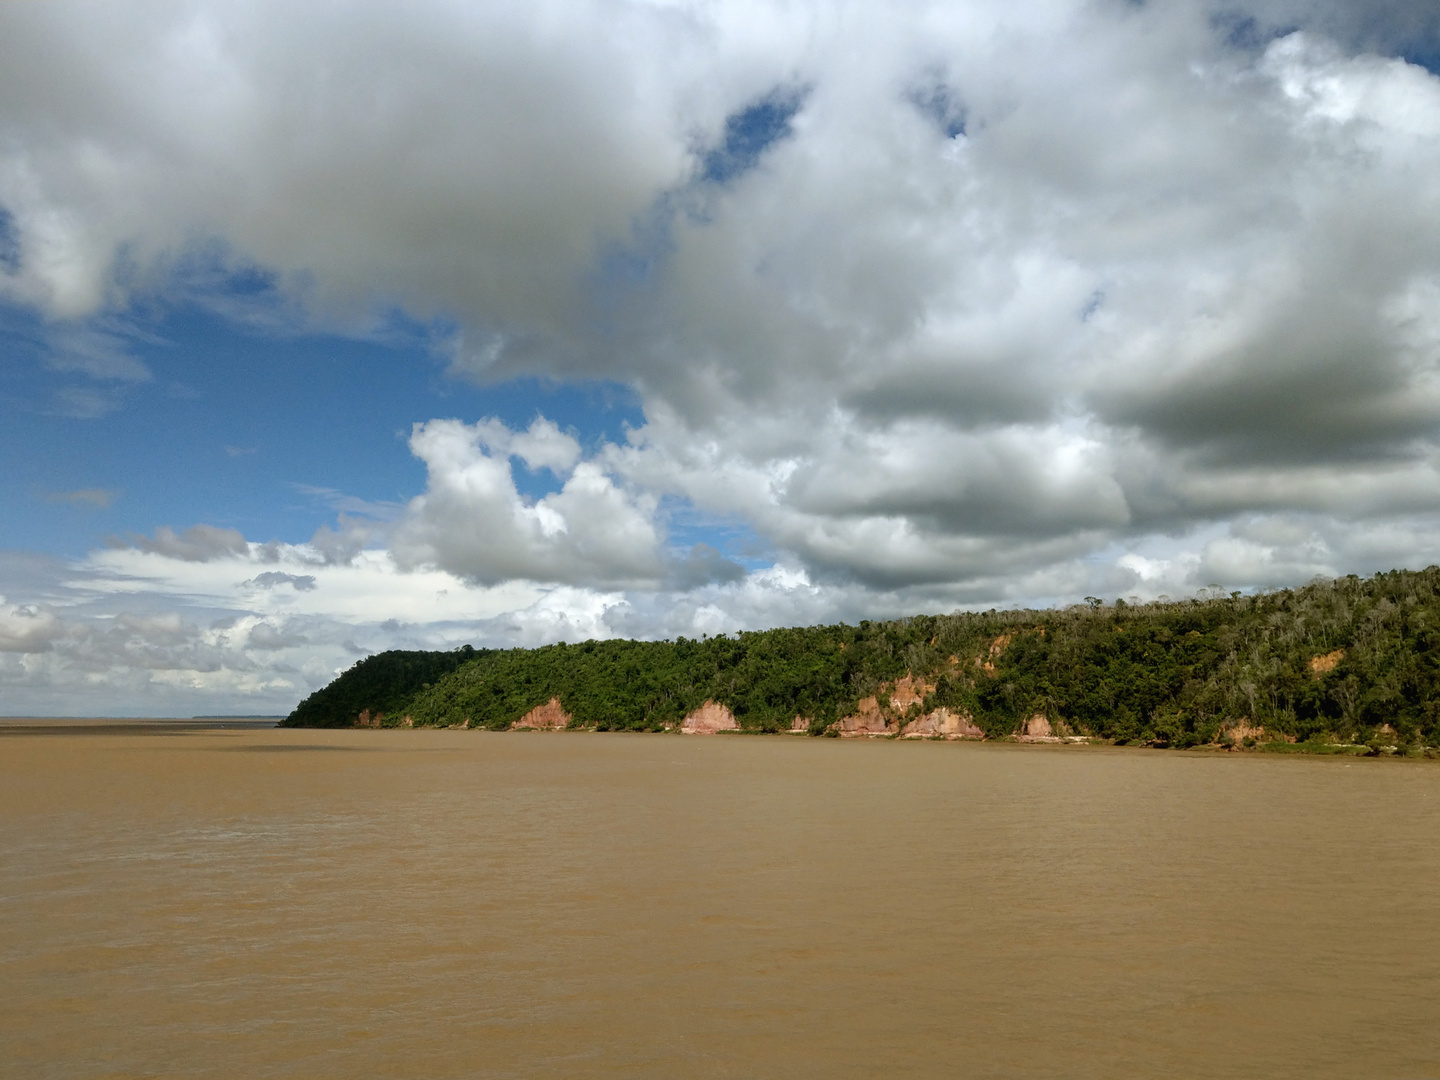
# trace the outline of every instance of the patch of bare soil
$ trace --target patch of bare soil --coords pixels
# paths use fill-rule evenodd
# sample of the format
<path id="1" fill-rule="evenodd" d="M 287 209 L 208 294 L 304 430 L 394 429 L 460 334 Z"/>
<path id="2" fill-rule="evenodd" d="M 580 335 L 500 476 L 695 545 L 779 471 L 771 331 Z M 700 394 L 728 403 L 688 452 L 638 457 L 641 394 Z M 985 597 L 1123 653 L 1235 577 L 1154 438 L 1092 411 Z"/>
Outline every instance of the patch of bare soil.
<path id="1" fill-rule="evenodd" d="M 975 659 L 974 664 L 990 677 L 996 677 L 997 669 L 995 662 L 1003 653 L 1013 639 L 1013 634 L 1006 633 L 1000 635 L 989 644 L 988 654 L 983 654 Z"/>
<path id="2" fill-rule="evenodd" d="M 1221 733 L 1221 741 L 1225 742 L 1228 737 L 1231 748 L 1237 748 L 1243 745 L 1245 739 L 1249 739 L 1256 743 L 1270 741 L 1272 737 L 1267 734 L 1264 727 L 1252 724 L 1249 718 L 1241 718 L 1223 727 Z M 1285 741 L 1294 741 L 1293 736 Z"/>
<path id="3" fill-rule="evenodd" d="M 684 734 L 714 734 L 718 732 L 739 730 L 739 725 L 729 707 L 708 699 L 704 704 L 683 719 L 680 730 Z"/>
<path id="4" fill-rule="evenodd" d="M 1341 648 L 1324 655 L 1314 657 L 1310 660 L 1308 665 L 1312 675 L 1318 678 L 1334 670 L 1345 656 L 1345 650 Z"/>
<path id="5" fill-rule="evenodd" d="M 567 727 L 571 719 L 571 715 L 565 712 L 558 697 L 552 697 L 548 702 L 532 709 L 511 725 L 512 729 L 551 730 L 561 730 Z"/>
<path id="6" fill-rule="evenodd" d="M 1065 741 L 1063 735 L 1057 735 L 1055 728 L 1044 714 L 1037 713 L 1028 718 L 1021 727 L 1017 740 L 1023 742 L 1060 742 Z"/>

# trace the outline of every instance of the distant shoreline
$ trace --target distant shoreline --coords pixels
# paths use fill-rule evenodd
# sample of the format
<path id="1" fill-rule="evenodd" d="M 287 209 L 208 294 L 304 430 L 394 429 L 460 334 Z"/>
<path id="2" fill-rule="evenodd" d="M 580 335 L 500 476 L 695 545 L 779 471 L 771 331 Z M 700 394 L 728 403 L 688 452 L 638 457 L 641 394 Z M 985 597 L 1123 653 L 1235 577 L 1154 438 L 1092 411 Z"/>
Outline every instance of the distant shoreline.
<path id="1" fill-rule="evenodd" d="M 196 720 L 284 720 L 288 714 L 260 714 L 243 713 L 239 714 L 198 715 L 188 719 Z"/>
<path id="2" fill-rule="evenodd" d="M 173 732 L 227 730 L 249 730 L 278 728 L 279 717 L 219 717 L 174 718 L 154 717 L 0 717 L 0 735 L 29 734 L 56 734 L 84 731 L 102 731 L 111 733 L 168 731 Z"/>

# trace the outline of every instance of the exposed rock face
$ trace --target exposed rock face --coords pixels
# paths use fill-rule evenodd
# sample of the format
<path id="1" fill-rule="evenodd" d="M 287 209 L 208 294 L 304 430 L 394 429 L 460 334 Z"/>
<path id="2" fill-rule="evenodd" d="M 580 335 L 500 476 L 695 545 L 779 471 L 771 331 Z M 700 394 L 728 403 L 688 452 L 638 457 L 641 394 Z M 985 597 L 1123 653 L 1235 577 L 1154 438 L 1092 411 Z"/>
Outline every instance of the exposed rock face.
<path id="1" fill-rule="evenodd" d="M 1250 738 L 1258 742 L 1265 740 L 1265 729 L 1261 726 L 1253 726 L 1248 718 L 1242 718 L 1225 729 L 1223 733 L 1228 734 L 1234 745 L 1240 745 L 1244 739 Z"/>
<path id="2" fill-rule="evenodd" d="M 950 739 L 973 738 L 984 739 L 984 733 L 974 722 L 972 717 L 967 714 L 956 714 L 942 707 L 912 721 L 904 726 L 901 731 L 901 736 L 905 738 L 941 738 Z"/>
<path id="3" fill-rule="evenodd" d="M 789 733 L 794 734 L 803 734 L 808 733 L 810 724 L 806 718 L 798 714 L 792 722 Z"/>
<path id="4" fill-rule="evenodd" d="M 1059 726 L 1059 734 L 1048 718 L 1042 714 L 1037 713 L 1028 718 L 1022 725 L 1017 737 L 1017 741 L 1036 743 L 1056 743 L 1065 741 L 1063 737 L 1068 734 L 1068 730 L 1062 722 Z"/>
<path id="5" fill-rule="evenodd" d="M 1042 714 L 1036 714 L 1025 721 L 1024 734 L 1031 737 L 1052 737 L 1054 733 L 1049 720 Z"/>
<path id="6" fill-rule="evenodd" d="M 1308 665 L 1312 675 L 1318 678 L 1334 670 L 1345 656 L 1345 650 L 1341 648 L 1329 653 L 1312 658 Z"/>
<path id="7" fill-rule="evenodd" d="M 572 716 L 565 712 L 558 697 L 553 697 L 545 704 L 534 708 L 512 724 L 512 729 L 561 730 L 568 726 Z"/>
<path id="8" fill-rule="evenodd" d="M 683 719 L 680 731 L 689 734 L 713 734 L 718 732 L 739 730 L 739 726 L 733 714 L 725 705 L 717 703 L 708 699 L 702 706 Z"/>
<path id="9" fill-rule="evenodd" d="M 911 705 L 923 703 L 925 697 L 934 691 L 935 686 L 926 682 L 920 678 L 913 677 L 908 674 L 895 682 L 894 687 L 889 696 L 889 702 L 892 709 L 903 711 Z"/>
<path id="10" fill-rule="evenodd" d="M 880 709 L 877 697 L 871 696 L 859 700 L 856 714 L 838 719 L 835 728 L 842 737 L 863 737 L 893 734 L 896 728 L 889 724 Z"/>
<path id="11" fill-rule="evenodd" d="M 995 662 L 1003 653 L 1014 637 L 1008 633 L 1000 635 L 992 641 L 988 648 L 988 657 L 983 654 L 975 659 L 975 666 L 982 669 L 987 676 L 994 677 L 998 674 Z"/>
<path id="12" fill-rule="evenodd" d="M 908 674 L 891 684 L 882 685 L 877 695 L 860 699 L 855 714 L 839 719 L 831 728 L 842 737 L 868 737 L 899 734 L 905 710 L 923 703 L 926 697 L 935 690 L 935 685 L 922 678 Z"/>

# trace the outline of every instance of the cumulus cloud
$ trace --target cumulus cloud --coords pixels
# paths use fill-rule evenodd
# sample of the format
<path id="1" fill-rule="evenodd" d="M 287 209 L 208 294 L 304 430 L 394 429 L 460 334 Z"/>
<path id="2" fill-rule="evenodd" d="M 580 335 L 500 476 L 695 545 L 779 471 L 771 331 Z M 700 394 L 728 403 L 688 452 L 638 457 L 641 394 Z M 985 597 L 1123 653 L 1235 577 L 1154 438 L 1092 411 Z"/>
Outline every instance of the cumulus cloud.
<path id="1" fill-rule="evenodd" d="M 33 653 L 48 651 L 61 630 L 60 622 L 52 612 L 42 610 L 34 605 L 8 605 L 0 595 L 0 652 Z"/>
<path id="2" fill-rule="evenodd" d="M 133 303 L 193 294 L 205 259 L 268 272 L 281 299 L 320 327 L 354 328 L 390 308 L 457 329 L 442 346 L 465 378 L 617 379 L 638 391 L 646 420 L 619 441 L 587 443 L 541 416 L 523 432 L 498 421 L 418 418 L 409 445 L 428 470 L 425 492 L 383 514 L 349 507 L 305 544 L 255 547 L 229 529 L 168 530 L 96 557 L 108 595 L 135 579 L 166 595 L 214 595 L 253 613 L 255 599 L 355 626 L 376 614 L 429 626 L 439 617 L 414 598 L 447 590 L 467 626 L 525 641 L 584 632 L 663 633 L 1095 595 L 1180 595 L 1206 585 L 1258 587 L 1433 561 L 1432 523 L 1440 512 L 1440 187 L 1440 22 L 1431 3 L 1298 0 L 916 4 L 709 4 L 566 0 L 527 5 L 424 4 L 363 10 L 177 0 L 168 4 L 6 5 L 0 15 L 1 293 L 68 329 L 72 370 L 106 386 L 138 378 L 102 317 Z M 746 570 L 718 551 L 670 540 L 665 508 L 675 504 L 743 524 L 773 556 L 773 566 Z M 316 589 L 254 587 L 264 574 L 314 576 Z M 239 603 L 233 563 L 249 561 L 252 599 Z"/>
<path id="3" fill-rule="evenodd" d="M 42 564 L 0 556 L 0 577 L 11 599 L 0 601 L 0 684 L 8 710 L 33 713 L 190 715 L 209 712 L 284 712 L 365 654 L 388 648 L 450 649 L 463 644 L 498 647 L 611 637 L 689 637 L 765 627 L 892 617 L 966 607 L 1048 605 L 1083 597 L 1177 597 L 1254 582 L 1264 586 L 1337 573 L 1354 564 L 1395 565 L 1397 553 L 1418 553 L 1440 563 L 1440 514 L 1365 525 L 1318 514 L 1247 516 L 1228 526 L 1207 526 L 1182 536 L 1147 539 L 1137 551 L 1115 547 L 1051 561 L 1037 570 L 998 570 L 949 583 L 873 584 L 819 581 L 797 560 L 745 571 L 712 551 L 692 549 L 660 587 L 612 590 L 511 580 L 487 586 L 435 567 L 405 570 L 384 550 L 368 549 L 346 564 L 326 563 L 310 545 L 255 544 L 223 560 L 199 561 L 133 547 L 105 549 L 75 562 Z M 253 567 L 252 577 L 237 581 L 236 565 Z"/>
<path id="4" fill-rule="evenodd" d="M 541 416 L 536 418 L 526 431 L 512 431 L 503 423 L 493 418 L 482 420 L 473 427 L 475 441 L 492 455 L 500 457 L 514 456 L 520 458 L 529 470 L 547 469 L 557 476 L 568 475 L 580 457 L 582 448 L 572 435 L 561 431 L 555 423 Z"/>
<path id="5" fill-rule="evenodd" d="M 309 545 L 249 545 L 224 560 L 195 560 L 134 547 L 108 548 L 69 563 L 0 554 L 0 579 L 12 593 L 0 600 L 0 690 L 8 710 L 43 715 L 191 715 L 208 712 L 284 712 L 363 656 L 388 648 L 451 649 L 463 644 L 502 646 L 614 636 L 611 619 L 629 606 L 623 594 L 592 589 L 513 582 L 481 587 L 438 569 L 401 571 L 386 552 L 368 550 L 346 564 L 326 564 Z M 253 567 L 254 576 L 237 582 L 236 565 Z"/>
<path id="6" fill-rule="evenodd" d="M 670 84 L 706 44 L 686 16 L 642 5 L 594 3 L 511 6 L 434 3 L 405 12 L 312 10 L 271 2 L 233 8 L 181 2 L 154 7 L 83 4 L 72 13 L 25 7 L 6 11 L 0 90 L 7 107 L 3 131 L 15 149 L 0 160 L 0 199 L 11 215 L 19 269 L 6 276 L 10 293 L 63 316 L 91 313 L 129 284 L 144 290 L 182 253 L 190 235 L 217 235 L 262 264 L 313 281 L 316 302 L 339 318 L 375 296 L 390 294 L 420 309 L 481 312 L 490 330 L 526 329 L 576 296 L 577 281 L 599 238 L 623 235 L 654 189 L 674 183 L 687 166 L 685 122 Z M 125 285 L 112 272 L 121 246 L 132 271 Z"/>
<path id="7" fill-rule="evenodd" d="M 493 419 L 470 426 L 455 420 L 437 420 L 417 425 L 409 443 L 414 454 L 427 464 L 428 490 L 414 500 L 393 534 L 392 549 L 403 567 L 433 565 L 472 581 L 489 584 L 511 579 L 604 586 L 656 582 L 662 573 L 661 539 L 654 520 L 655 500 L 650 494 L 626 492 L 596 461 L 577 461 L 578 444 L 548 421 L 538 418 L 525 433 L 513 433 Z M 532 467 L 542 466 L 565 476 L 561 489 L 532 501 L 518 491 L 509 458 L 513 453 Z"/>

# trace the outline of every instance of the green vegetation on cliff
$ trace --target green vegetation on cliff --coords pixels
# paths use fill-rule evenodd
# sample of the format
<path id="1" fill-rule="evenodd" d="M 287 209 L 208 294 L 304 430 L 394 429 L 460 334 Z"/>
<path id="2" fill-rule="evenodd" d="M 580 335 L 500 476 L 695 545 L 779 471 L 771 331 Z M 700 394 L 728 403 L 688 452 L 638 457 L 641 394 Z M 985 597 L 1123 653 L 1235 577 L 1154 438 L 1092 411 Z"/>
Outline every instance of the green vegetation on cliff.
<path id="1" fill-rule="evenodd" d="M 1149 604 L 1092 603 L 1061 610 L 967 613 L 660 642 L 613 640 L 530 649 L 380 654 L 363 661 L 297 707 L 288 726 L 349 726 L 363 710 L 420 725 L 508 726 L 531 708 L 558 697 L 576 726 L 615 730 L 653 730 L 671 726 L 708 699 L 725 704 L 745 730 L 778 731 L 802 715 L 819 734 L 907 675 L 926 680 L 924 703 L 910 704 L 907 718 L 942 707 L 967 715 L 992 738 L 1012 734 L 1036 714 L 1077 732 L 1119 741 L 1188 746 L 1216 741 L 1225 726 L 1308 743 L 1382 739 L 1405 744 L 1440 745 L 1440 568 L 1315 582 L 1300 589 Z"/>
<path id="2" fill-rule="evenodd" d="M 353 727 L 361 713 L 390 716 L 400 714 L 417 693 L 481 653 L 467 646 L 452 652 L 407 651 L 395 650 L 371 656 L 359 662 L 330 684 L 306 698 L 281 725 L 295 727 Z"/>

